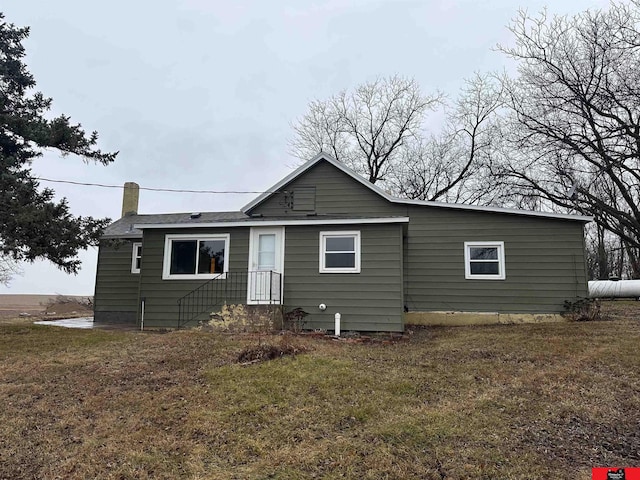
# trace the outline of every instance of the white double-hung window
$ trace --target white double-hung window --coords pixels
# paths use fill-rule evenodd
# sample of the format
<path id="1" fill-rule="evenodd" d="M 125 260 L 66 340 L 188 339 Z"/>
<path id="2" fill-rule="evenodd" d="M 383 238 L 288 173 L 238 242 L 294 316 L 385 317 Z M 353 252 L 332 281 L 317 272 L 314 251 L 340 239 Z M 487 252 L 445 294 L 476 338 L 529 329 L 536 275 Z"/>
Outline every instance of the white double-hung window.
<path id="1" fill-rule="evenodd" d="M 203 235 L 175 235 L 171 234 L 165 236 L 165 241 L 163 271 L 163 279 L 198 279 L 225 278 L 229 262 L 229 234 Z"/>
<path id="2" fill-rule="evenodd" d="M 504 242 L 498 241 L 486 242 L 464 242 L 465 260 L 465 278 L 470 279 L 493 280 L 503 280 L 506 278 L 505 267 Z"/>
<path id="3" fill-rule="evenodd" d="M 141 260 L 142 256 L 142 242 L 134 242 L 132 245 L 132 256 L 131 273 L 138 274 L 140 273 Z"/>
<path id="4" fill-rule="evenodd" d="M 331 232 L 320 232 L 320 244 L 319 273 L 360 273 L 360 231 L 333 231 Z"/>

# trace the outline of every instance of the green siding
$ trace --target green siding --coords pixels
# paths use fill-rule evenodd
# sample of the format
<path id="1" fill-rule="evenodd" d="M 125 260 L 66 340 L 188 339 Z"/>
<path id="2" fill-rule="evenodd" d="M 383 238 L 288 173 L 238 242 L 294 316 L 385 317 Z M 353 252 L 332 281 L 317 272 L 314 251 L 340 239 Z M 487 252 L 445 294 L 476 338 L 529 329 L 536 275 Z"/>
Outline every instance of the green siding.
<path id="1" fill-rule="evenodd" d="M 113 321 L 118 322 L 135 321 L 135 313 L 137 309 L 138 287 L 140 275 L 131 273 L 133 240 L 101 240 L 99 248 L 94 300 L 94 309 L 96 321 Z"/>
<path id="2" fill-rule="evenodd" d="M 381 197 L 327 162 L 321 161 L 282 189 L 288 191 L 307 185 L 316 185 L 316 213 L 321 214 L 400 216 L 410 216 L 410 223 L 406 227 L 403 248 L 405 305 L 412 311 L 440 311 L 444 310 L 512 313 L 561 312 L 564 300 L 587 296 L 587 285 L 584 264 L 583 222 L 500 213 L 464 210 L 392 203 Z M 505 241 L 506 279 L 502 281 L 492 280 L 467 280 L 464 276 L 464 241 Z M 286 207 L 284 193 L 273 195 L 251 211 L 265 216 L 296 215 Z"/>
<path id="3" fill-rule="evenodd" d="M 176 328 L 178 321 L 178 307 L 177 300 L 206 282 L 206 280 L 162 280 L 162 274 L 165 238 L 165 234 L 197 234 L 201 235 L 216 234 L 230 234 L 229 257 L 229 271 L 247 271 L 249 238 L 249 227 L 223 229 L 209 229 L 205 228 L 195 229 L 165 230 L 145 230 L 141 271 L 140 297 L 145 299 L 145 326 Z M 246 291 L 243 297 L 246 300 Z"/>
<path id="4" fill-rule="evenodd" d="M 306 319 L 306 328 L 334 330 L 334 313 L 341 313 L 341 327 L 343 331 L 402 331 L 402 226 L 397 224 L 379 225 L 355 225 L 339 228 L 332 226 L 299 226 L 286 228 L 285 245 L 284 303 L 287 310 L 299 307 L 310 314 Z M 361 273 L 319 273 L 320 231 L 361 231 Z M 328 308 L 323 312 L 317 306 L 324 302 Z"/>
<path id="5" fill-rule="evenodd" d="M 291 193 L 292 204 L 291 207 L 294 211 L 309 212 L 315 212 L 315 204 L 316 190 L 315 186 L 306 186 L 293 189 Z"/>
<path id="6" fill-rule="evenodd" d="M 300 307 L 309 313 L 306 327 L 333 330 L 335 312 L 342 313 L 343 330 L 402 330 L 403 305 L 410 311 L 448 311 L 516 313 L 549 313 L 562 311 L 564 301 L 587 296 L 583 231 L 583 222 L 502 213 L 411 205 L 389 202 L 325 161 L 318 163 L 251 211 L 266 217 L 288 215 L 306 217 L 306 211 L 290 211 L 292 203 L 285 192 L 305 192 L 299 199 L 300 208 L 312 208 L 315 198 L 315 214 L 354 216 L 409 216 L 409 224 L 382 224 L 331 226 L 286 226 L 285 234 L 284 307 L 288 309 Z M 145 325 L 175 327 L 178 319 L 178 299 L 203 284 L 204 280 L 162 280 L 165 235 L 170 233 L 189 234 L 230 233 L 230 272 L 247 272 L 250 227 L 236 227 L 224 229 L 199 228 L 172 230 L 145 230 L 141 275 L 130 274 L 131 242 L 117 249 L 103 242 L 100 249 L 96 285 L 96 319 L 100 313 L 138 312 L 139 298 L 145 298 Z M 361 274 L 319 274 L 319 231 L 361 230 Z M 466 280 L 464 273 L 464 245 L 466 241 L 504 241 L 506 280 Z M 319 303 L 328 304 L 325 313 L 318 309 Z M 240 301 L 246 301 L 246 292 L 241 292 Z"/>
<path id="7" fill-rule="evenodd" d="M 344 228 L 313 226 L 286 227 L 285 236 L 284 309 L 300 307 L 311 314 L 307 319 L 307 327 L 334 330 L 334 313 L 341 312 L 343 330 L 401 331 L 403 327 L 402 320 L 402 270 L 401 261 L 402 227 L 398 225 L 358 225 Z M 204 280 L 162 280 L 162 270 L 165 235 L 171 233 L 191 234 L 230 233 L 230 272 L 247 272 L 250 228 L 232 228 L 224 231 L 207 229 L 180 231 L 168 231 L 149 230 L 145 232 L 144 254 L 141 278 L 140 295 L 145 298 L 145 325 L 157 327 L 176 327 L 178 317 L 177 299 L 203 284 Z M 319 274 L 319 231 L 334 231 L 339 230 L 361 230 L 361 274 Z M 246 299 L 246 285 L 240 285 L 242 302 Z M 325 303 L 329 306 L 324 313 L 317 308 L 320 303 Z"/>
<path id="8" fill-rule="evenodd" d="M 402 249 L 405 264 L 401 266 L 405 289 L 405 305 L 412 311 L 437 311 L 448 310 L 477 312 L 530 313 L 561 312 L 564 300 L 587 296 L 587 285 L 584 265 L 583 222 L 500 213 L 464 210 L 392 203 L 381 197 L 327 162 L 320 162 L 282 189 L 291 190 L 307 185 L 316 185 L 316 214 L 408 216 L 410 220 Z M 506 280 L 467 280 L 464 276 L 464 241 L 504 241 L 505 247 Z M 296 215 L 287 208 L 283 193 L 274 195 L 253 209 L 252 213 L 260 213 L 265 216 Z"/>
<path id="9" fill-rule="evenodd" d="M 321 161 L 312 167 L 300 177 L 281 188 L 282 193 L 277 193 L 268 198 L 262 203 L 252 209 L 249 213 L 267 216 L 298 215 L 302 213 L 291 209 L 285 192 L 315 186 L 315 214 L 341 214 L 359 216 L 371 215 L 376 216 L 403 215 L 397 207 L 332 165 L 325 161 Z"/>
<path id="10" fill-rule="evenodd" d="M 583 227 L 581 222 L 529 217 L 516 215 L 411 206 L 409 212 L 411 219 L 405 244 L 406 252 L 405 279 L 406 305 L 410 311 L 450 311 L 524 313 L 539 313 L 562 312 L 564 300 L 587 296 L 587 290 L 583 242 Z M 506 280 L 466 280 L 464 268 L 464 241 L 504 241 Z"/>

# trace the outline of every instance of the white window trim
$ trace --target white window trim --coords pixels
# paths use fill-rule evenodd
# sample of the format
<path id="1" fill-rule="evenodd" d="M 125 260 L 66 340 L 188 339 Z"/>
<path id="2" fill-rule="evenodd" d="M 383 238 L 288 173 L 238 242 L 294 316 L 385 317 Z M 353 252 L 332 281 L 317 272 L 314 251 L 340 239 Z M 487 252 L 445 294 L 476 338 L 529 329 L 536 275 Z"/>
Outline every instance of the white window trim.
<path id="1" fill-rule="evenodd" d="M 214 234 L 210 235 L 194 234 L 166 234 L 165 238 L 162 280 L 183 280 L 206 279 L 225 279 L 229 266 L 230 234 Z M 170 274 L 171 262 L 171 245 L 174 240 L 225 240 L 224 267 L 224 273 L 194 274 Z M 197 263 L 196 270 L 197 272 Z"/>
<path id="2" fill-rule="evenodd" d="M 506 275 L 504 245 L 504 241 L 475 241 L 473 242 L 464 242 L 465 272 L 465 279 L 476 280 L 506 280 Z M 496 247 L 498 251 L 498 263 L 499 273 L 498 275 L 476 274 L 472 274 L 470 267 L 471 266 L 470 251 L 470 247 Z M 493 263 L 496 260 L 492 260 Z"/>
<path id="3" fill-rule="evenodd" d="M 360 273 L 361 269 L 361 238 L 360 231 L 321 231 L 319 235 L 319 273 Z M 325 266 L 325 250 L 326 246 L 325 239 L 331 237 L 344 237 L 346 236 L 350 236 L 354 237 L 355 261 L 354 267 L 350 268 L 330 268 Z"/>
<path id="4" fill-rule="evenodd" d="M 142 246 L 142 242 L 133 242 L 132 245 L 132 254 L 131 273 L 134 274 L 139 274 L 141 269 L 136 267 L 136 261 L 139 257 L 141 263 L 142 256 L 142 252 L 141 250 Z M 140 249 L 140 255 L 138 255 L 138 249 Z"/>

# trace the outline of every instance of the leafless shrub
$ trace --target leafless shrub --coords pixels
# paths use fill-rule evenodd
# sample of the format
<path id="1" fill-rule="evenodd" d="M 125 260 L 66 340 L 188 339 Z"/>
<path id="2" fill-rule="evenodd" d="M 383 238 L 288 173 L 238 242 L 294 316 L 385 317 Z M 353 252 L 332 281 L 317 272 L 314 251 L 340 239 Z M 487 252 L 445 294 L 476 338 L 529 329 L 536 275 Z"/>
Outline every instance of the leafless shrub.
<path id="1" fill-rule="evenodd" d="M 294 356 L 307 351 L 306 347 L 295 342 L 293 335 L 286 333 L 281 338 L 279 345 L 275 345 L 266 343 L 260 343 L 256 345 L 249 346 L 242 350 L 238 356 L 238 362 L 242 364 L 249 364 L 276 359 L 286 356 Z"/>
<path id="2" fill-rule="evenodd" d="M 267 305 L 257 305 L 249 306 L 241 304 L 225 304 L 219 312 L 212 312 L 209 319 L 199 325 L 202 329 L 228 333 L 260 333 L 267 334 L 279 329 L 282 325 L 282 313 L 279 306 Z"/>
<path id="3" fill-rule="evenodd" d="M 288 312 L 284 313 L 285 327 L 295 333 L 299 333 L 303 331 L 306 323 L 305 319 L 309 314 L 301 308 L 297 307 Z"/>
<path id="4" fill-rule="evenodd" d="M 601 312 L 601 307 L 600 302 L 596 299 L 585 298 L 574 301 L 564 301 L 564 311 L 563 316 L 570 321 L 590 321 L 603 320 L 604 318 Z"/>

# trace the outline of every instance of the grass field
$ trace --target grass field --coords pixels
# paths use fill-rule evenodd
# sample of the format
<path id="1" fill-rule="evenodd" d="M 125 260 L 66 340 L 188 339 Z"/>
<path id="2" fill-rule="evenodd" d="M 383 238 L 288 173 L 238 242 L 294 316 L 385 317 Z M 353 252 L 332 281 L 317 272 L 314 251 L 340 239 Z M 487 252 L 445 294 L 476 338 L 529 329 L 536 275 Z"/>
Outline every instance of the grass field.
<path id="1" fill-rule="evenodd" d="M 418 329 L 408 340 L 390 344 L 354 344 L 318 338 L 295 338 L 284 341 L 309 349 L 305 354 L 242 366 L 235 361 L 243 348 L 257 344 L 257 337 L 233 337 L 193 331 L 158 333 L 74 330 L 20 323 L 0 325 L 0 479 L 109 478 L 277 479 L 338 478 L 369 479 L 589 479 L 592 466 L 640 466 L 640 309 L 636 303 L 617 302 L 608 308 L 612 320 L 586 323 Z M 263 337 L 260 341 L 278 344 L 282 337 Z"/>

